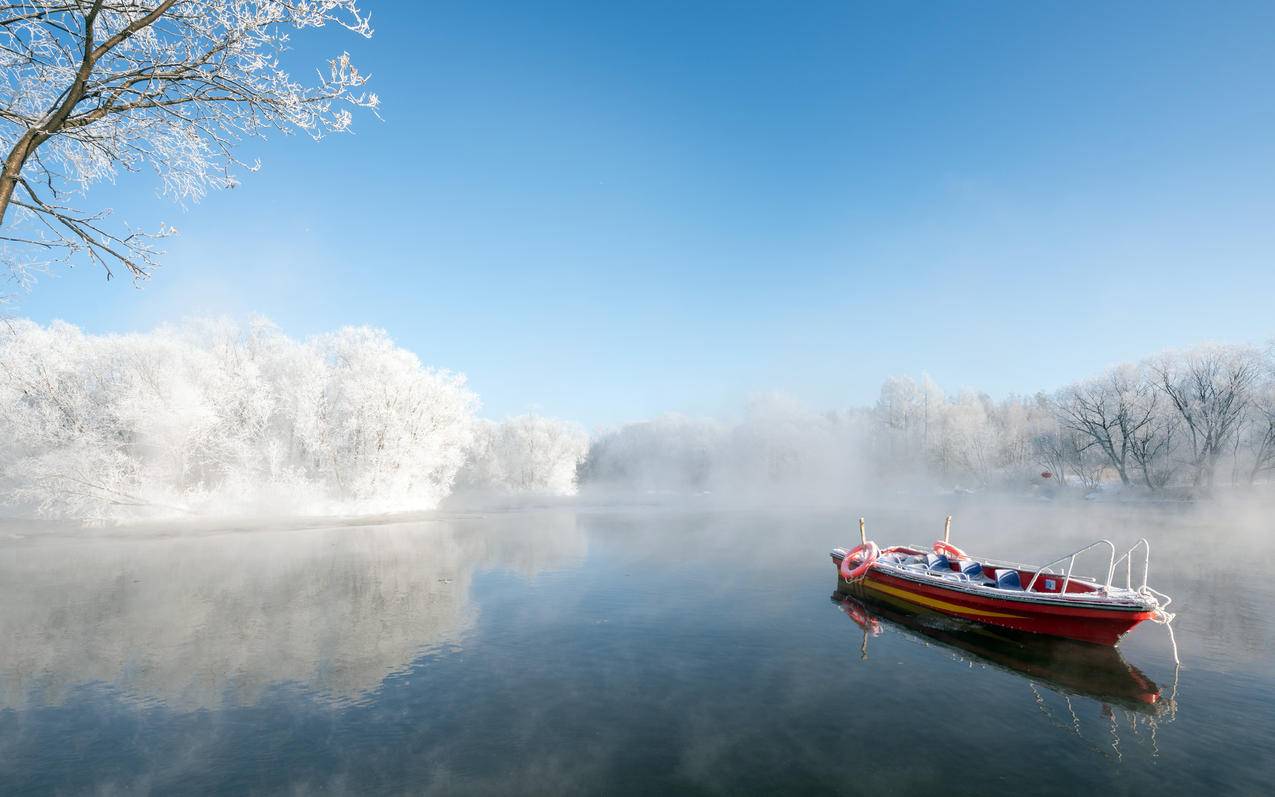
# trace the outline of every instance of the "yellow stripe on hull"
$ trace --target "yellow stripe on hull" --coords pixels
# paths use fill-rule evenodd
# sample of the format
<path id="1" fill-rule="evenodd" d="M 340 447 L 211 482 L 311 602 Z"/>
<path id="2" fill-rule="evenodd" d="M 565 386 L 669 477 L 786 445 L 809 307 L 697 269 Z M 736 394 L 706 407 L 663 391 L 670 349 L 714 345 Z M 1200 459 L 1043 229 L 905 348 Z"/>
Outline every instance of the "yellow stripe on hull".
<path id="1" fill-rule="evenodd" d="M 1025 616 L 982 609 L 978 609 L 951 603 L 877 582 L 866 578 L 863 583 L 864 587 L 898 597 L 909 602 L 918 604 L 935 609 L 967 616 L 976 616 L 1021 619 L 1028 619 Z"/>

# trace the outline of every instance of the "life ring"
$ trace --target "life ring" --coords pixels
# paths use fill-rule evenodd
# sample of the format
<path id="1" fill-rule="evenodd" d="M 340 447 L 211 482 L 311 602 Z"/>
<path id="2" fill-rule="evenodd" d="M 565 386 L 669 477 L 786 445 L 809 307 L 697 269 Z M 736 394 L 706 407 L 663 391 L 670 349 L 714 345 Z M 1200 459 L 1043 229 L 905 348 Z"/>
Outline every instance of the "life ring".
<path id="1" fill-rule="evenodd" d="M 965 552 L 958 548 L 944 541 L 935 541 L 932 549 L 935 554 L 940 555 L 944 555 L 951 559 L 963 560 L 969 558 Z"/>
<path id="2" fill-rule="evenodd" d="M 876 542 L 869 541 L 849 550 L 843 559 L 839 568 L 840 574 L 845 581 L 855 581 L 862 578 L 866 574 L 878 557 L 880 552 Z M 862 555 L 861 563 L 851 569 L 850 565 L 852 558 Z"/>

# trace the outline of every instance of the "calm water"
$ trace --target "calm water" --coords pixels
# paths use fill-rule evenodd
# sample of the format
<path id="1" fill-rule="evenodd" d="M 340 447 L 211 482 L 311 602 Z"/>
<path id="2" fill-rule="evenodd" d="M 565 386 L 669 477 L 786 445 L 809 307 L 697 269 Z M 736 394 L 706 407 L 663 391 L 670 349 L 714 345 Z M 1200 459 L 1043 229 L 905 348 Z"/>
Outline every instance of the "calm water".
<path id="1" fill-rule="evenodd" d="M 1037 505 L 935 507 L 869 512 L 870 532 L 880 542 L 930 541 L 947 508 L 958 513 L 952 541 L 969 549 L 1028 560 L 1047 558 L 1100 535 L 1128 545 L 1144 534 L 1153 539 L 1152 584 L 1174 596 L 1182 667 L 1176 674 L 1165 629 L 1145 623 L 1110 656 L 1021 644 L 938 618 L 831 599 L 836 579 L 827 551 L 858 537 L 851 518 L 829 511 L 541 511 L 334 528 L 102 531 L 52 535 L 10 524 L 0 528 L 0 793 L 87 793 L 736 793 L 745 792 L 1059 794 L 1092 787 L 1106 794 L 1269 794 L 1275 781 L 1274 554 L 1262 520 L 1183 519 L 1173 510 Z M 1205 548 L 1216 541 L 1230 545 L 1222 560 Z"/>

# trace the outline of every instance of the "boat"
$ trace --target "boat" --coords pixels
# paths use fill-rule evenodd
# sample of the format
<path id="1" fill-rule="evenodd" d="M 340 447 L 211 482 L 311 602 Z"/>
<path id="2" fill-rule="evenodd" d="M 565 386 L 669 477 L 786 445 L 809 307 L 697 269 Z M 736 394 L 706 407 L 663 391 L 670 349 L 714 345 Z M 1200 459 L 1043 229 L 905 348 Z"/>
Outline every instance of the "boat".
<path id="1" fill-rule="evenodd" d="M 1148 586 L 1150 543 L 1144 538 L 1118 557 L 1115 544 L 1103 538 L 1037 567 L 964 552 L 950 543 L 951 516 L 947 517 L 943 538 L 931 546 L 903 545 L 882 548 L 866 538 L 864 519 L 860 519 L 861 544 L 851 549 L 835 548 L 830 554 L 838 572 L 838 591 L 862 590 L 867 593 L 899 599 L 950 616 L 1018 631 L 1113 647 L 1126 632 L 1147 620 L 1168 625 L 1175 616 L 1166 610 L 1172 598 Z M 1073 574 L 1077 556 L 1099 548 L 1109 554 L 1104 581 Z M 1142 553 L 1142 578 L 1135 586 L 1133 560 Z M 1124 564 L 1125 586 L 1115 585 L 1115 573 Z"/>
<path id="2" fill-rule="evenodd" d="M 949 616 L 910 602 L 887 595 L 856 589 L 852 595 L 838 589 L 830 598 L 865 634 L 860 656 L 867 659 L 867 638 L 880 636 L 887 627 L 950 651 L 963 660 L 978 663 L 1020 676 L 1061 693 L 1090 698 L 1145 716 L 1158 716 L 1173 710 L 1173 698 L 1165 700 L 1160 687 L 1139 669 L 1125 661 L 1118 649 L 996 627 Z"/>

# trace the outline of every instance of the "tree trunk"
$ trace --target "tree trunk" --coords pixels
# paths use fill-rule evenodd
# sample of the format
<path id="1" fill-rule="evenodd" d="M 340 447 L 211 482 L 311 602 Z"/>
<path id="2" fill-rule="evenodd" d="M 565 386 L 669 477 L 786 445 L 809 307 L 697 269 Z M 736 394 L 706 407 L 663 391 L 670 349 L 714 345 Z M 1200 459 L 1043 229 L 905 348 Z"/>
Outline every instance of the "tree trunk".
<path id="1" fill-rule="evenodd" d="M 5 161 L 3 171 L 0 175 L 0 226 L 2 226 L 8 207 L 24 166 L 35 146 L 35 136 L 34 131 L 29 130 L 18 139 Z"/>
<path id="2" fill-rule="evenodd" d="M 23 168 L 30 157 L 41 144 L 61 129 L 75 107 L 84 96 L 86 86 L 96 60 L 102 53 L 94 49 L 94 26 L 96 18 L 102 7 L 102 0 L 95 0 L 84 21 L 84 49 L 82 61 L 72 82 L 61 99 L 44 118 L 38 121 L 20 137 L 6 159 L 3 171 L 0 175 L 0 225 L 3 225 L 5 215 Z M 157 9 L 141 19 L 131 23 L 122 31 L 102 46 L 108 50 L 155 18 L 175 0 L 166 0 L 161 9 Z"/>

